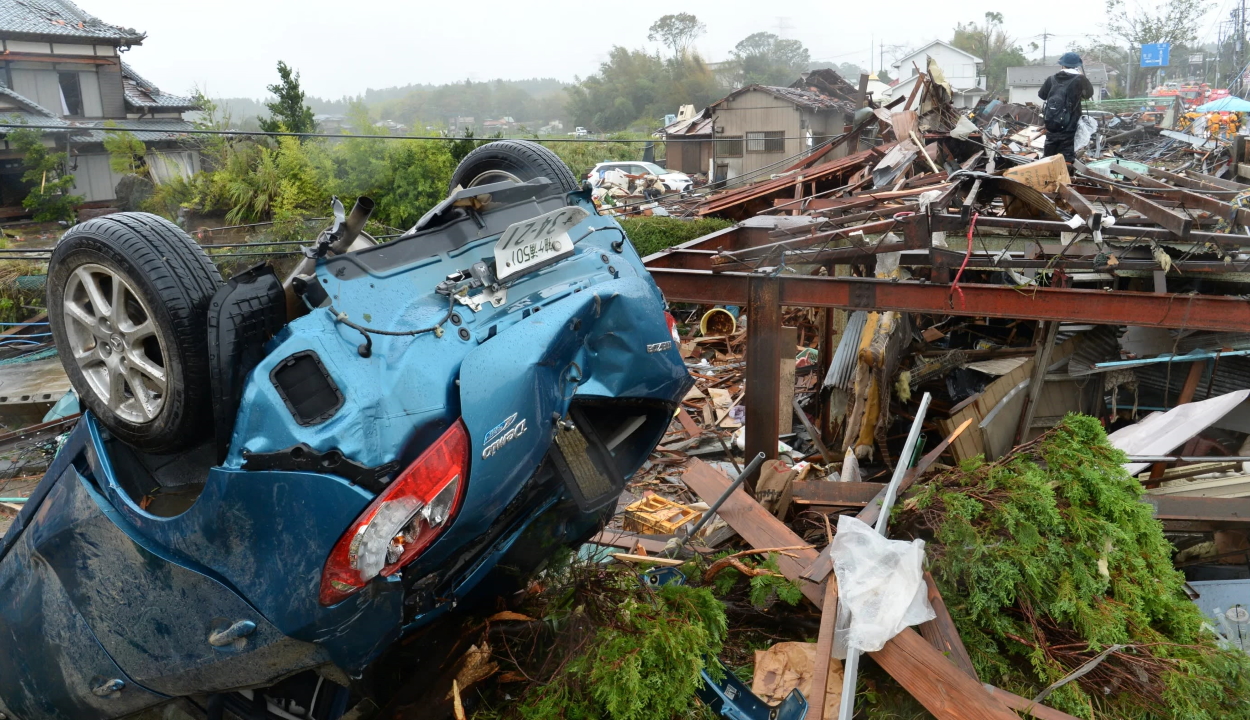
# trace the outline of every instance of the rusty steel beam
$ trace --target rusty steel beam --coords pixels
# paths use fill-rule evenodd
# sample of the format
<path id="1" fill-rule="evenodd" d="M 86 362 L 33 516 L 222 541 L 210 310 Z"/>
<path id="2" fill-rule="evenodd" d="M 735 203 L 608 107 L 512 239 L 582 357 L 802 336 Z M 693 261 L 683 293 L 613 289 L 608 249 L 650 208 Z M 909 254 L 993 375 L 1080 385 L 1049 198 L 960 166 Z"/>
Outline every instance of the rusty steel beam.
<path id="1" fill-rule="evenodd" d="M 780 287 L 780 304 L 786 306 L 876 310 L 893 310 L 943 315 L 1010 318 L 1250 333 L 1250 302 L 1236 297 L 1049 288 L 1023 290 L 1007 286 L 963 283 L 957 290 L 946 284 L 854 278 L 807 276 L 782 276 L 775 279 Z M 746 305 L 751 275 L 733 272 L 719 273 L 655 268 L 651 274 L 670 302 Z"/>
<path id="2" fill-rule="evenodd" d="M 1101 209 L 1096 209 L 1092 203 L 1078 191 L 1070 185 L 1059 185 L 1059 194 L 1073 209 L 1079 215 L 1085 219 L 1088 227 L 1092 229 L 1097 229 L 1101 227 L 1103 214 Z"/>
<path id="3" fill-rule="evenodd" d="M 1127 191 L 1117 186 L 1111 186 L 1109 190 L 1111 195 L 1115 200 L 1124 204 L 1183 239 L 1189 236 L 1193 226 L 1193 220 L 1158 204 L 1142 195 Z"/>
<path id="4" fill-rule="evenodd" d="M 780 363 L 782 348 L 782 304 L 780 296 L 780 277 L 754 276 L 746 279 L 746 295 L 748 339 L 745 355 L 745 395 L 743 403 L 746 410 L 745 423 L 746 427 L 745 448 L 748 457 L 755 457 L 757 453 L 763 453 L 768 460 L 777 458 L 780 426 Z M 747 482 L 753 492 L 755 478 L 750 478 Z"/>

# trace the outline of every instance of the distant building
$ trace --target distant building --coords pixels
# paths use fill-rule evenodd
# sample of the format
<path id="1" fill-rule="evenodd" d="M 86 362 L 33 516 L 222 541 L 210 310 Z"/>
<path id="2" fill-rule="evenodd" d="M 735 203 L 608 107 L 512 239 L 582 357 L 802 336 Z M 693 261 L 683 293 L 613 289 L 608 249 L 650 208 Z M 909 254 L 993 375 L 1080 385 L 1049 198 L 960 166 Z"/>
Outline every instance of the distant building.
<path id="1" fill-rule="evenodd" d="M 466 130 L 476 130 L 476 122 L 474 117 L 470 116 L 456 116 L 449 118 L 448 127 L 451 134 L 456 135 L 460 135 Z"/>
<path id="2" fill-rule="evenodd" d="M 919 78 L 918 72 L 924 72 L 929 58 L 933 59 L 941 69 L 953 92 L 952 102 L 956 108 L 974 108 L 986 93 L 986 79 L 981 69 L 983 60 L 944 41 L 935 40 L 901 58 L 892 65 L 899 80 L 890 90 L 890 98 L 909 97 Z"/>
<path id="3" fill-rule="evenodd" d="M 74 193 L 85 197 L 84 207 L 105 207 L 116 201 L 116 187 L 121 176 L 111 171 L 103 143 L 106 125 L 130 131 L 148 146 L 147 163 L 154 181 L 160 183 L 178 175 L 188 176 L 199 169 L 199 153 L 187 144 L 185 131 L 195 127 L 182 114 L 199 109 L 192 99 L 163 92 L 120 59 L 120 53 L 143 42 L 145 33 L 107 24 L 78 8 L 68 0 L 0 0 L 0 130 L 22 124 L 48 126 L 46 143 L 60 150 L 69 150 L 69 170 L 77 180 Z M 20 203 L 29 190 L 22 182 L 21 157 L 5 142 L 0 154 L 0 218 L 26 214 Z"/>
<path id="4" fill-rule="evenodd" d="M 712 181 L 726 180 L 748 174 L 767 177 L 767 173 L 784 171 L 785 162 L 845 131 L 855 110 L 855 97 L 858 91 L 832 70 L 825 69 L 806 73 L 790 87 L 752 85 L 735 91 L 707 108 L 715 141 L 705 168 L 712 167 Z M 683 151 L 683 169 L 687 159 Z"/>
<path id="5" fill-rule="evenodd" d="M 1008 101 L 1012 103 L 1041 105 L 1042 101 L 1038 96 L 1038 92 L 1046 79 L 1061 70 L 1060 65 L 1040 65 L 1032 66 L 1008 67 L 1005 75 L 1009 93 Z M 1106 65 L 1099 63 L 1090 63 L 1085 66 L 1085 73 L 1094 89 L 1094 102 L 1100 101 L 1104 96 L 1109 80 Z"/>
<path id="6" fill-rule="evenodd" d="M 691 175 L 708 173 L 712 157 L 712 116 L 709 108 L 696 112 L 693 105 L 683 105 L 673 121 L 655 134 L 665 141 L 665 168 Z"/>

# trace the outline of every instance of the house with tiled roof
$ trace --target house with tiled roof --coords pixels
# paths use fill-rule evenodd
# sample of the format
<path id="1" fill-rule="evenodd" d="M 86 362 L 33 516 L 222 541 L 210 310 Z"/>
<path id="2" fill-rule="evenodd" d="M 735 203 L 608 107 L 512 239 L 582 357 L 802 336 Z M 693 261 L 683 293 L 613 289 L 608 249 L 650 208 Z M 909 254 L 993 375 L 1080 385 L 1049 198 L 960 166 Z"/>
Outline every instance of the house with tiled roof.
<path id="1" fill-rule="evenodd" d="M 182 114 L 198 109 L 193 99 L 165 92 L 147 80 L 121 59 L 122 54 L 143 42 L 147 35 L 134 29 L 107 24 L 67 0 L 0 0 L 0 132 L 17 125 L 38 126 L 45 132 L 45 143 L 69 154 L 68 170 L 76 178 L 75 194 L 85 197 L 85 208 L 110 206 L 116 199 L 120 176 L 112 171 L 102 144 L 107 129 L 116 128 L 132 132 L 147 145 L 147 158 L 153 181 L 162 182 L 175 175 L 188 175 L 199 168 L 199 154 L 188 144 L 186 131 L 194 127 Z M 28 190 L 21 182 L 21 157 L 5 143 L 0 151 L 0 218 L 22 215 L 21 203 Z"/>
<path id="2" fill-rule="evenodd" d="M 767 176 L 768 172 L 781 170 L 787 158 L 797 158 L 802 153 L 844 132 L 855 110 L 854 95 L 857 91 L 832 70 L 821 70 L 805 74 L 789 87 L 752 85 L 738 89 L 707 107 L 713 139 L 709 164 L 715 181 L 728 180 L 745 175 Z"/>

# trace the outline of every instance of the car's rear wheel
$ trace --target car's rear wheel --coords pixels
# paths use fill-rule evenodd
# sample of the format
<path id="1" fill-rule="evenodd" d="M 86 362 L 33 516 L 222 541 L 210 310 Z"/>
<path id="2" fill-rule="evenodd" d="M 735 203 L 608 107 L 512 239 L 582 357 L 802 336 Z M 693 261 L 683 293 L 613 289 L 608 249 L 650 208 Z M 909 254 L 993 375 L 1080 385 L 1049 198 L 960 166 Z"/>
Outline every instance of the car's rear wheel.
<path id="1" fill-rule="evenodd" d="M 540 177 L 546 177 L 564 193 L 579 189 L 578 181 L 565 163 L 551 150 L 535 142 L 520 140 L 492 142 L 477 148 L 468 154 L 457 167 L 450 182 L 450 189 L 475 187 L 505 181 L 522 183 Z"/>
<path id="2" fill-rule="evenodd" d="M 90 220 L 69 230 L 52 253 L 48 285 L 49 321 L 65 370 L 81 402 L 119 439 L 142 451 L 159 454 L 170 453 L 200 442 L 211 418 L 207 342 L 207 307 L 222 278 L 201 248 L 177 227 L 160 217 L 144 213 L 121 213 Z"/>

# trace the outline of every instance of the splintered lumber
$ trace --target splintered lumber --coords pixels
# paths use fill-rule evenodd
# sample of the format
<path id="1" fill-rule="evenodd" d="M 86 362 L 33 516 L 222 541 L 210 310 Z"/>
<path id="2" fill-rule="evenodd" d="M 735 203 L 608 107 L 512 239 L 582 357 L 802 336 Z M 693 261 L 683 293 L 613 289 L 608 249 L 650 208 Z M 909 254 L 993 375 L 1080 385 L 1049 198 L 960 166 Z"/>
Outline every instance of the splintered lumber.
<path id="1" fill-rule="evenodd" d="M 924 575 L 927 588 L 927 596 L 937 617 L 918 626 L 919 633 L 932 645 L 946 656 L 959 668 L 975 680 L 980 681 L 975 668 L 957 630 L 941 595 L 930 573 L 926 571 Z"/>
<path id="2" fill-rule="evenodd" d="M 740 488 L 728 496 L 716 513 L 749 544 L 755 548 L 802 547 L 776 556 L 779 571 L 788 578 L 796 579 L 807 565 L 816 559 L 817 551 L 809 547 L 788 527 Z M 681 479 L 688 488 L 706 502 L 711 503 L 721 496 L 731 483 L 730 479 L 717 469 L 700 460 L 691 461 Z M 803 582 L 802 593 L 818 607 L 823 603 L 824 585 Z"/>
<path id="3" fill-rule="evenodd" d="M 1017 716 L 912 629 L 908 628 L 887 643 L 883 649 L 869 655 L 939 720 L 1018 720 Z M 805 546 L 802 539 L 739 488 L 721 506 L 717 514 L 755 548 L 788 547 L 795 558 L 778 553 L 778 569 L 790 580 L 796 579 L 804 566 L 814 560 L 816 551 Z M 731 485 L 729 477 L 698 459 L 692 461 L 682 479 L 689 489 L 707 502 L 713 502 Z M 825 608 L 825 589 L 834 585 L 803 583 L 803 594 L 819 607 Z"/>
<path id="4" fill-rule="evenodd" d="M 1019 720 L 1018 716 L 1004 703 L 986 690 L 980 683 L 969 676 L 912 629 L 907 628 L 892 639 L 879 651 L 867 653 L 875 662 L 901 685 L 938 720 Z"/>

